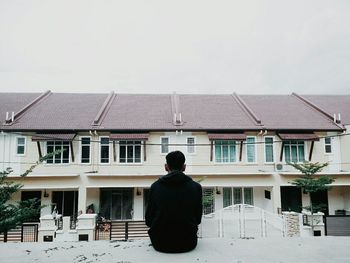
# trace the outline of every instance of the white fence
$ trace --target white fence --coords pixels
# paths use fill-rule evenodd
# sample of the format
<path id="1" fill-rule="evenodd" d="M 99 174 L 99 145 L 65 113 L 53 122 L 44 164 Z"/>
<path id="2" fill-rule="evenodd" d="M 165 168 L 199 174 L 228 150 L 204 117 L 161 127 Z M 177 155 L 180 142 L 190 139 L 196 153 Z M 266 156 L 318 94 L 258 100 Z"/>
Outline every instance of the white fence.
<path id="1" fill-rule="evenodd" d="M 199 227 L 199 236 L 203 238 L 217 237 L 240 238 L 269 237 L 274 236 L 285 236 L 286 231 L 285 222 L 283 216 L 271 213 L 254 206 L 242 204 L 237 204 L 235 205 L 229 206 L 210 214 L 203 216 L 201 225 Z"/>

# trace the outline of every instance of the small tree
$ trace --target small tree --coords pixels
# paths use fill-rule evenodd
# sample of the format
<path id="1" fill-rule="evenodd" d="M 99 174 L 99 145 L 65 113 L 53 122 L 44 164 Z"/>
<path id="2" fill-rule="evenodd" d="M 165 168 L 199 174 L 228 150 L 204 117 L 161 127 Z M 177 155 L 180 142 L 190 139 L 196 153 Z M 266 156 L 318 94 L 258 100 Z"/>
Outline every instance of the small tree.
<path id="1" fill-rule="evenodd" d="M 302 175 L 298 178 L 295 179 L 290 183 L 302 189 L 302 192 L 309 195 L 310 206 L 305 208 L 311 212 L 311 224 L 312 230 L 314 229 L 313 218 L 313 214 L 315 210 L 321 207 L 314 207 L 312 201 L 311 194 L 320 191 L 328 191 L 331 187 L 330 185 L 335 179 L 327 175 L 316 176 L 316 174 L 322 171 L 322 169 L 328 165 L 328 163 L 317 163 L 306 162 L 301 164 L 293 163 L 287 163 L 302 173 Z"/>
<path id="2" fill-rule="evenodd" d="M 4 242 L 7 242 L 7 233 L 9 230 L 14 228 L 26 221 L 36 216 L 40 211 L 42 207 L 41 207 L 38 199 L 32 199 L 23 201 L 19 201 L 15 203 L 11 204 L 8 203 L 12 195 L 21 189 L 23 185 L 8 180 L 8 175 L 13 172 L 11 168 L 7 168 L 6 170 L 0 173 L 0 234 L 4 232 Z M 61 152 L 61 149 L 52 153 L 50 153 L 41 158 L 22 174 L 19 176 L 24 177 L 31 173 L 35 167 L 52 156 Z"/>

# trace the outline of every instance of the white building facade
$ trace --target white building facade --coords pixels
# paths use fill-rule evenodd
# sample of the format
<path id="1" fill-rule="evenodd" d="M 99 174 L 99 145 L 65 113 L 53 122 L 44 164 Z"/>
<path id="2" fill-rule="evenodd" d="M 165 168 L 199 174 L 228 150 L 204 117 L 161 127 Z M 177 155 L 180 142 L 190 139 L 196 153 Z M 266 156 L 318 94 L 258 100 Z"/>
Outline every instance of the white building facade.
<path id="1" fill-rule="evenodd" d="M 338 211 L 350 211 L 350 138 L 347 134 L 348 125 L 346 118 L 350 119 L 350 111 L 343 107 L 327 109 L 327 96 L 303 97 L 295 94 L 279 96 L 199 95 L 178 95 L 74 94 L 55 94 L 47 92 L 42 94 L 3 94 L 0 108 L 2 119 L 0 139 L 0 164 L 3 170 L 10 166 L 13 170 L 10 179 L 23 184 L 22 190 L 13 197 L 13 201 L 36 197 L 41 200 L 42 208 L 41 215 L 51 214 L 55 207 L 61 215 L 74 217 L 81 213 L 95 212 L 108 219 L 115 220 L 143 220 L 147 202 L 147 196 L 150 185 L 165 173 L 164 166 L 166 153 L 175 150 L 181 150 L 186 156 L 187 174 L 201 183 L 208 201 L 204 206 L 204 213 L 209 213 L 233 204 L 251 204 L 273 213 L 284 211 L 301 211 L 302 206 L 308 205 L 308 197 L 290 183 L 298 174 L 286 162 L 329 162 L 323 173 L 335 177 L 334 187 L 327 193 L 320 193 L 314 196 L 315 202 L 327 203 L 326 214 L 333 215 Z M 41 157 L 55 150 L 63 151 L 47 160 L 25 178 L 19 176 Z M 332 96 L 331 100 L 343 99 Z M 350 95 L 345 98 L 350 102 Z M 341 112 L 343 120 L 339 118 Z"/>

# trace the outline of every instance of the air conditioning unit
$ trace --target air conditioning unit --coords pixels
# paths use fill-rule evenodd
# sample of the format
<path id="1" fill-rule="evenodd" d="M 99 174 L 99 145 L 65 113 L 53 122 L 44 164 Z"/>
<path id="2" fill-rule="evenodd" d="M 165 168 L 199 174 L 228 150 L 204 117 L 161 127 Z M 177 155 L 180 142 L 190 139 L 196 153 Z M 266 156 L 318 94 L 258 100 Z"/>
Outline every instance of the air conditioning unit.
<path id="1" fill-rule="evenodd" d="M 280 172 L 285 170 L 285 168 L 283 164 L 281 163 L 276 163 L 275 166 L 275 171 Z"/>

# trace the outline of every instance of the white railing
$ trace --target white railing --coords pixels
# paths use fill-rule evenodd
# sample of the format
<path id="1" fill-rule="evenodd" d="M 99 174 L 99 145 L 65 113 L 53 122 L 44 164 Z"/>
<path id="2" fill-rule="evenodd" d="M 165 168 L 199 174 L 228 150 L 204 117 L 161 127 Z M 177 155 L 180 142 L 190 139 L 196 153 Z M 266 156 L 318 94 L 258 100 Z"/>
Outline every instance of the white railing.
<path id="1" fill-rule="evenodd" d="M 203 215 L 201 224 L 199 227 L 199 236 L 203 238 L 217 237 L 240 238 L 269 237 L 272 236 L 285 236 L 286 230 L 284 219 L 282 215 L 274 214 L 254 206 L 243 204 L 237 204 L 235 205 L 229 206 L 207 215 Z"/>

